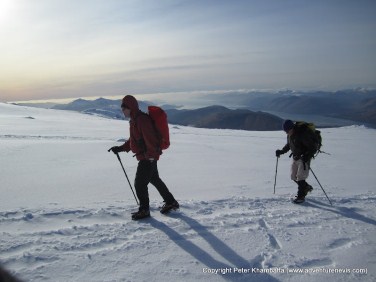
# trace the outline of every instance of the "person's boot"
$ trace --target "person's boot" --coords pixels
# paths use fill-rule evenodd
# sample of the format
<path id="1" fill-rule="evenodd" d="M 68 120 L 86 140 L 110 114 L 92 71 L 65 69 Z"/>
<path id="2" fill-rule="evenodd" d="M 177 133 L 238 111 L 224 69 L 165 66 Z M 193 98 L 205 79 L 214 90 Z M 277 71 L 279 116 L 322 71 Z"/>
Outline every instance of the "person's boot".
<path id="1" fill-rule="evenodd" d="M 150 217 L 150 211 L 147 209 L 140 208 L 138 212 L 132 213 L 132 220 L 138 220 Z"/>
<path id="2" fill-rule="evenodd" d="M 301 190 L 298 190 L 297 196 L 295 196 L 295 199 L 293 201 L 294 203 L 299 204 L 304 202 L 305 201 L 305 197 L 302 191 L 301 193 Z"/>
<path id="3" fill-rule="evenodd" d="M 299 204 L 304 202 L 305 201 L 305 197 L 307 193 L 305 192 L 306 190 L 305 188 L 307 184 L 304 179 L 300 181 L 297 181 L 298 187 L 298 191 L 297 195 L 293 201 L 295 203 Z"/>
<path id="4" fill-rule="evenodd" d="M 303 192 L 301 192 L 304 197 L 310 192 L 312 192 L 313 189 L 311 185 L 310 185 L 304 180 L 302 180 L 297 182 L 298 186 L 298 189 L 302 191 Z"/>
<path id="5" fill-rule="evenodd" d="M 175 210 L 179 209 L 179 204 L 176 200 L 171 203 L 165 203 L 161 209 L 160 211 L 162 214 L 166 214 L 170 212 L 171 210 Z"/>
<path id="6" fill-rule="evenodd" d="M 308 184 L 305 180 L 302 180 L 297 182 L 298 186 L 298 192 L 296 198 L 292 201 L 295 203 L 303 203 L 305 200 L 306 195 L 313 190 L 312 186 Z"/>
<path id="7" fill-rule="evenodd" d="M 307 183 L 306 187 L 304 189 L 305 193 L 305 197 L 309 192 L 310 194 L 313 190 L 313 187 Z"/>

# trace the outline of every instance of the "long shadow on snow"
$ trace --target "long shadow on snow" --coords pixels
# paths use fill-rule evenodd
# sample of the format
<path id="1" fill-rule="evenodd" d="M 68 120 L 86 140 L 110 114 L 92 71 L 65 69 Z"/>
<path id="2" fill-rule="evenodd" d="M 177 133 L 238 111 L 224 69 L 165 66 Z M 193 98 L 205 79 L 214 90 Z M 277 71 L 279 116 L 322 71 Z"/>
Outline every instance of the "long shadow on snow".
<path id="1" fill-rule="evenodd" d="M 258 256 L 251 261 L 255 264 L 253 265 L 239 255 L 227 245 L 213 234 L 204 226 L 195 220 L 187 216 L 180 213 L 177 217 L 185 222 L 206 241 L 207 241 L 214 250 L 225 259 L 233 265 L 230 265 L 222 262 L 215 259 L 206 251 L 185 238 L 180 234 L 165 224 L 153 218 L 150 218 L 150 223 L 153 227 L 158 229 L 165 233 L 173 242 L 185 251 L 210 269 L 229 269 L 233 270 L 234 267 L 248 269 L 255 267 L 260 268 L 260 265 L 258 261 Z M 263 273 L 261 274 L 254 274 L 250 273 L 246 274 L 232 273 L 226 273 L 225 275 L 219 274 L 223 279 L 233 281 L 249 281 L 253 278 L 257 278 L 257 281 L 274 282 L 279 280 L 268 274 Z M 257 275 L 257 277 L 251 277 L 251 275 Z M 215 274 L 207 274 L 211 276 Z"/>
<path id="2" fill-rule="evenodd" d="M 362 221 L 368 224 L 375 225 L 376 225 L 376 220 L 364 216 L 356 212 L 354 209 L 345 207 L 339 207 L 331 206 L 328 204 L 318 201 L 314 199 L 309 199 L 309 201 L 305 202 L 305 205 L 308 206 L 332 212 L 351 219 Z"/>

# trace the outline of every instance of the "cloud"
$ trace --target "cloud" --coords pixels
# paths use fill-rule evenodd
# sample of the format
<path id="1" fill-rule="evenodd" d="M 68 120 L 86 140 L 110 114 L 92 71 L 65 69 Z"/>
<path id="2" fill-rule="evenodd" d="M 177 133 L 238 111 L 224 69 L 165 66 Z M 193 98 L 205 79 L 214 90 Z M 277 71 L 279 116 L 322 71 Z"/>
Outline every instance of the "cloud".
<path id="1" fill-rule="evenodd" d="M 173 0 L 157 1 L 113 1 L 90 0 L 85 1 L 41 0 L 34 2 L 20 0 L 15 2 L 11 16 L 0 27 L 0 78 L 1 100 L 6 94 L 35 96 L 88 95 L 100 91 L 112 93 L 128 89 L 139 93 L 165 91 L 187 91 L 197 89 L 278 88 L 282 87 L 297 88 L 318 85 L 337 85 L 345 87 L 346 82 L 372 84 L 376 75 L 374 53 L 376 48 L 375 19 L 371 11 L 376 5 L 366 0 L 364 6 L 348 2 L 343 3 L 318 1 L 303 4 L 299 1 L 180 1 Z"/>

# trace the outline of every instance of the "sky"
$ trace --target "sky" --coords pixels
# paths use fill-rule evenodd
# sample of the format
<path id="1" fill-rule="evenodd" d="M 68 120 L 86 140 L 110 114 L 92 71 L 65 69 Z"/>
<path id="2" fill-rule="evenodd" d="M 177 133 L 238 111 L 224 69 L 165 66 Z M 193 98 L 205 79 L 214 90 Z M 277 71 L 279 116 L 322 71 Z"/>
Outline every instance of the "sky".
<path id="1" fill-rule="evenodd" d="M 248 89 L 334 90 L 361 87 L 376 88 L 376 1 L 372 0 L 242 0 L 194 0 L 190 1 L 170 0 L 0 0 L 0 102 L 53 99 L 93 96 L 109 96 L 129 94 L 166 93 L 187 93 L 198 91 L 208 91 Z"/>

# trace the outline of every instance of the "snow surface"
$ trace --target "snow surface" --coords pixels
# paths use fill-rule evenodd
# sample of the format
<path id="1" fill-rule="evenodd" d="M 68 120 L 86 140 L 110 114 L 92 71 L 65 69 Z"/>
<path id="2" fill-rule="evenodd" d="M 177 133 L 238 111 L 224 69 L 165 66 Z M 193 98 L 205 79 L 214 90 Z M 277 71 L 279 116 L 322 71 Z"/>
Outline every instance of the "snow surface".
<path id="1" fill-rule="evenodd" d="M 276 195 L 273 191 L 276 163 L 275 150 L 284 146 L 286 135 L 282 132 L 260 132 L 201 129 L 170 125 L 172 145 L 162 156 L 158 164 L 161 176 L 181 205 L 181 210 L 165 216 L 158 213 L 163 201 L 154 188 L 150 187 L 152 218 L 141 221 L 131 221 L 130 215 L 137 207 L 117 158 L 106 150 L 128 136 L 128 122 L 112 120 L 71 112 L 23 107 L 0 103 L 0 263 L 13 274 L 26 281 L 283 281 L 376 281 L 376 194 L 375 151 L 376 131 L 363 127 L 348 127 L 322 130 L 325 151 L 332 155 L 321 154 L 313 163 L 312 168 L 332 201 L 332 207 L 313 176 L 308 179 L 315 189 L 303 205 L 291 204 L 290 197 L 297 192 L 296 185 L 289 178 L 290 159 L 287 154 L 279 158 Z M 130 154 L 122 153 L 121 157 L 129 178 L 133 181 L 137 162 Z"/>

